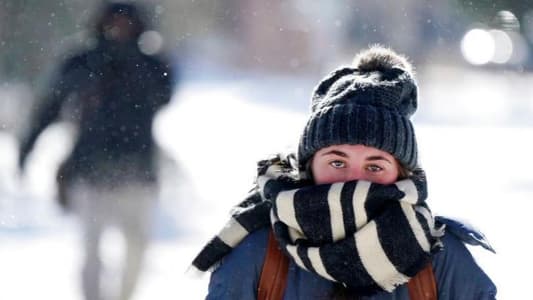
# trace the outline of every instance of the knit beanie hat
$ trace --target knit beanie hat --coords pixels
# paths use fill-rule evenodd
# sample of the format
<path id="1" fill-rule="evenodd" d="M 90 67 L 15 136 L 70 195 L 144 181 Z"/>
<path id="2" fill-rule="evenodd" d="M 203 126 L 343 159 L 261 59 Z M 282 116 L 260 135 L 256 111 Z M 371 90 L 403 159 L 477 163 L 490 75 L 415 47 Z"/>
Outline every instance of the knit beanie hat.
<path id="1" fill-rule="evenodd" d="M 344 144 L 371 146 L 389 153 L 397 159 L 406 167 L 412 170 L 417 166 L 417 148 L 414 130 L 410 118 L 417 109 L 417 86 L 411 66 L 406 59 L 389 49 L 378 46 L 374 46 L 362 52 L 355 57 L 353 66 L 339 68 L 324 78 L 313 91 L 311 109 L 311 114 L 300 140 L 298 152 L 298 160 L 301 168 L 305 168 L 310 158 L 319 150 L 328 146 Z"/>

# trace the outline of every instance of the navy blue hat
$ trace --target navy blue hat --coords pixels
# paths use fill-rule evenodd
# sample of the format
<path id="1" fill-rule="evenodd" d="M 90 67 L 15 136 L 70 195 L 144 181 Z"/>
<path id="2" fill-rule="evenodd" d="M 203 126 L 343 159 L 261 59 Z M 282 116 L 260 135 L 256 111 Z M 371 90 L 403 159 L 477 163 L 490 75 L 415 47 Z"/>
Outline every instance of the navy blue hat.
<path id="1" fill-rule="evenodd" d="M 417 85 L 410 65 L 406 59 L 389 49 L 378 46 L 374 46 L 362 52 L 356 56 L 352 67 L 343 67 L 334 71 L 323 79 L 314 90 L 312 98 L 311 114 L 300 140 L 298 154 L 299 167 L 304 167 L 316 151 L 332 145 L 349 144 L 355 145 L 359 144 L 374 147 L 389 153 L 399 160 L 401 164 L 410 169 L 414 169 L 417 164 L 417 145 L 414 131 L 410 118 L 417 109 Z"/>

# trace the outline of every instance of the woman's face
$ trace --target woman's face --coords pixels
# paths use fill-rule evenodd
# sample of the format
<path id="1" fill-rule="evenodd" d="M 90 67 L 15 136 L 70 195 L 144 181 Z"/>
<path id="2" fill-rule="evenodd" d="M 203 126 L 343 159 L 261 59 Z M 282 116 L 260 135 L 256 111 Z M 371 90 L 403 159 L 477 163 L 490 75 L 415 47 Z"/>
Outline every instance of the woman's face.
<path id="1" fill-rule="evenodd" d="M 390 184 L 398 180 L 400 167 L 397 161 L 391 154 L 375 148 L 362 145 L 344 145 L 335 145 L 321 149 L 314 154 L 311 164 L 311 168 L 314 178 L 316 184 L 324 184 L 357 180 L 363 180 L 381 184 Z"/>

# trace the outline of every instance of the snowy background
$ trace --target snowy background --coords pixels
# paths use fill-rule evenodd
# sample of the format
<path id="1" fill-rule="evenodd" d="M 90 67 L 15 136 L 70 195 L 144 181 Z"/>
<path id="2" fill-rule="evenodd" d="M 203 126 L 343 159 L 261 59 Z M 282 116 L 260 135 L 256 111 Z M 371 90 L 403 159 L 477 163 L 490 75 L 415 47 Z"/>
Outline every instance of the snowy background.
<path id="1" fill-rule="evenodd" d="M 197 251 L 220 228 L 227 218 L 230 207 L 242 199 L 253 179 L 256 160 L 276 151 L 290 149 L 296 141 L 305 120 L 307 109 L 307 95 L 313 84 L 312 80 L 299 80 L 282 77 L 266 78 L 243 73 L 234 79 L 190 77 L 177 90 L 171 104 L 162 111 L 156 122 L 156 135 L 167 155 L 162 161 L 162 190 L 153 237 L 135 299 L 200 299 L 205 296 L 208 277 L 197 279 L 186 275 L 187 267 Z M 527 82 L 533 80 L 531 76 L 520 76 L 521 80 L 511 81 L 506 76 L 480 71 L 452 69 L 435 65 L 420 73 L 421 87 L 420 109 L 415 119 L 422 164 L 428 173 L 431 206 L 435 213 L 459 218 L 473 224 L 484 232 L 498 254 L 475 248 L 471 249 L 476 258 L 499 287 L 499 299 L 520 299 L 528 288 L 529 276 L 533 263 L 528 257 L 533 244 L 528 228 L 532 207 L 529 202 L 533 197 L 533 158 L 533 127 L 526 121 L 517 119 L 522 114 L 532 115 L 533 98 L 523 96 L 527 91 L 532 92 Z M 48 130 L 38 145 L 40 154 L 33 154 L 27 176 L 19 178 L 15 166 L 17 146 L 13 136 L 0 134 L 0 265 L 1 299 L 80 299 L 78 270 L 81 260 L 77 220 L 60 212 L 53 199 L 53 176 L 50 171 L 64 154 L 64 147 L 57 146 L 69 140 L 68 127 L 57 126 Z M 112 283 L 121 245 L 116 233 L 110 232 L 106 238 L 106 263 L 111 266 L 108 277 Z M 514 112 L 511 108 L 518 104 L 523 105 L 522 111 Z M 464 74 L 461 79 L 454 78 L 453 74 Z M 470 97 L 478 92 L 483 98 Z"/>
<path id="2" fill-rule="evenodd" d="M 151 31 L 152 42 L 142 44 L 167 54 L 181 72 L 172 101 L 157 117 L 154 133 L 161 147 L 161 189 L 151 243 L 134 300 L 159 299 L 202 299 L 206 293 L 208 277 L 196 278 L 185 275 L 189 264 L 205 242 L 218 231 L 228 218 L 230 208 L 241 200 L 252 184 L 256 161 L 269 154 L 294 148 L 305 121 L 311 89 L 327 72 L 341 64 L 348 64 L 356 51 L 373 43 L 381 43 L 407 55 L 415 63 L 420 89 L 419 109 L 414 118 L 421 161 L 429 180 L 429 203 L 434 213 L 467 221 L 482 231 L 497 251 L 496 255 L 476 247 L 470 250 L 497 285 L 500 299 L 524 299 L 530 293 L 529 280 L 533 264 L 529 254 L 533 245 L 528 224 L 533 211 L 533 156 L 533 12 L 528 0 L 465 0 L 443 1 L 395 0 L 393 6 L 385 1 L 363 0 L 314 1 L 290 0 L 251 1 L 247 0 L 213 1 L 138 0 L 148 6 L 156 31 Z M 34 1 L 0 0 L 0 300 L 29 300 L 38 299 L 81 300 L 79 271 L 82 258 L 78 219 L 61 211 L 55 201 L 54 171 L 70 149 L 72 130 L 65 123 L 55 124 L 44 133 L 29 160 L 26 175 L 17 170 L 18 142 L 26 130 L 30 113 L 39 104 L 39 95 L 52 70 L 70 52 L 91 42 L 86 28 L 97 5 L 103 1 L 63 0 Z M 105 237 L 105 263 L 109 266 L 106 283 L 111 286 L 116 283 L 122 246 L 120 235 L 112 230 Z"/>

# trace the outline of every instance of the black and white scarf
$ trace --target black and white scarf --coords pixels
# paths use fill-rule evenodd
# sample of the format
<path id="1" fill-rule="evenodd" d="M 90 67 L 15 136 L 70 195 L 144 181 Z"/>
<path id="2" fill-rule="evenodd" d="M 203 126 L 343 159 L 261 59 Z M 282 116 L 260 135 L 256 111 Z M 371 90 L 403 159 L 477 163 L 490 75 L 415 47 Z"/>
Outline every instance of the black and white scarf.
<path id="1" fill-rule="evenodd" d="M 329 280 L 341 283 L 355 292 L 369 294 L 382 290 L 390 292 L 397 286 L 406 282 L 430 261 L 430 253 L 440 247 L 439 237 L 443 236 L 443 228 L 436 229 L 432 215 L 425 202 L 427 195 L 425 173 L 419 169 L 408 178 L 389 185 L 376 184 L 365 181 L 353 181 L 341 183 L 315 185 L 301 177 L 289 158 L 279 155 L 274 158 L 260 162 L 256 187 L 246 199 L 238 205 L 231 219 L 221 232 L 208 243 L 193 261 L 193 267 L 205 272 L 213 267 L 251 232 L 270 225 L 282 249 L 298 266 Z"/>

